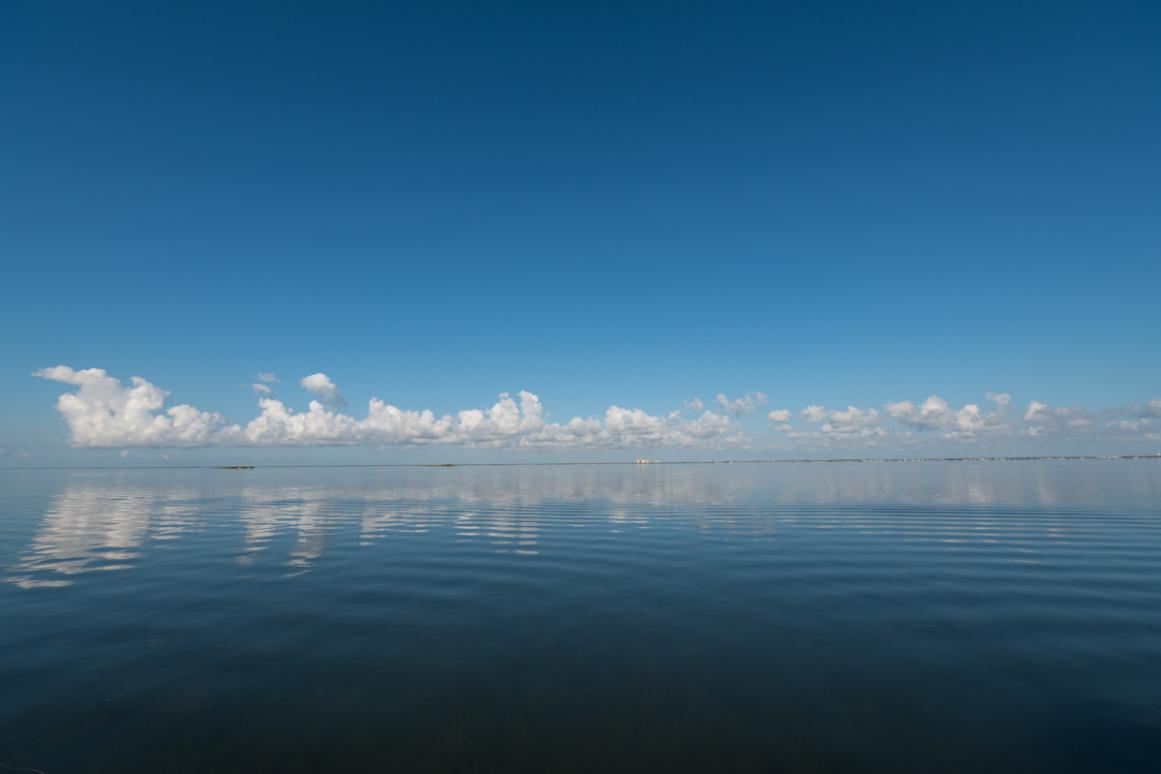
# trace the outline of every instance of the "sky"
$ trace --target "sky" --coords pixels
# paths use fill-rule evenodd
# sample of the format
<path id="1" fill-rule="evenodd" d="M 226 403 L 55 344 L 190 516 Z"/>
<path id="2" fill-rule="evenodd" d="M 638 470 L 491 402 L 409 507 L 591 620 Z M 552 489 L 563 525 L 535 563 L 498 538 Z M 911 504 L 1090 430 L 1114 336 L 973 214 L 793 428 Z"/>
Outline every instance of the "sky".
<path id="1" fill-rule="evenodd" d="M 1154 2 L 798 3 L 43 3 L 11 0 L 0 12 L 0 465 L 431 462 L 1161 452 L 1161 5 Z"/>

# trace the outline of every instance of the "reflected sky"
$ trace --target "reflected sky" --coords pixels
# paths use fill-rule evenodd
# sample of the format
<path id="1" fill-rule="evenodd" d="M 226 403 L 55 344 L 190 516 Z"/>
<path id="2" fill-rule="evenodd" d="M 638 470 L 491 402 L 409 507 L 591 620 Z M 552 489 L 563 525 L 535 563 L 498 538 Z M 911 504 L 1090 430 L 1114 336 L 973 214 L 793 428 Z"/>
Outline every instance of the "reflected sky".
<path id="1" fill-rule="evenodd" d="M 147 542 L 175 541 L 195 525 L 201 505 L 194 490 L 179 488 L 159 493 L 142 487 L 123 487 L 112 484 L 69 480 L 61 493 L 53 496 L 37 531 L 17 562 L 7 569 L 14 574 L 7 580 L 22 587 L 67 586 L 74 582 L 73 577 L 87 573 L 128 569 L 141 557 Z"/>
<path id="2" fill-rule="evenodd" d="M 798 749 L 790 770 L 854 770 L 853 761 L 875 761 L 874 770 L 990 771 L 986 758 L 1032 762 L 1022 770 L 1125 770 L 1156 760 L 1161 630 L 1161 460 L 1125 461 L 790 465 L 662 465 L 328 469 L 35 471 L 0 473 L 0 761 L 47 771 L 378 770 L 512 770 L 504 763 L 526 755 L 524 771 L 624 769 L 680 768 L 705 734 L 749 755 L 744 770 L 758 770 Z M 708 756 L 696 770 L 716 769 Z"/>
<path id="3" fill-rule="evenodd" d="M 1002 541 L 1034 562 L 1037 544 L 1082 539 L 1093 528 L 1075 517 L 1094 507 L 1157 509 L 1161 500 L 1161 463 L 1152 460 L 873 464 L 574 466 L 124 471 L 71 471 L 6 474 L 8 482 L 39 492 L 43 511 L 7 514 L 2 549 L 4 580 L 23 588 L 69 586 L 87 574 L 129 570 L 151 552 L 174 548 L 190 535 L 211 533 L 215 541 L 230 541 L 241 569 L 265 563 L 291 576 L 309 571 L 333 545 L 355 550 L 405 536 L 439 535 L 516 556 L 535 557 L 577 529 L 618 536 L 665 521 L 667 527 L 771 538 L 786 529 L 843 530 L 901 540 L 934 540 L 949 544 Z M 21 524 L 36 525 L 21 546 L 14 536 Z"/>

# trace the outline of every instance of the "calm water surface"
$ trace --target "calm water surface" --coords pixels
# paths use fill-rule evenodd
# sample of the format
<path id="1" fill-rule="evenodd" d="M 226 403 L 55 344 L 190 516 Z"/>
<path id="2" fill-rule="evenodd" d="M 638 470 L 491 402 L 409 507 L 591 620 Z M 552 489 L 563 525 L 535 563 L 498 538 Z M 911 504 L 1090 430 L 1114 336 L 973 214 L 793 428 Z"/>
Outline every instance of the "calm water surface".
<path id="1" fill-rule="evenodd" d="M 60 772 L 671 771 L 1156 771 L 1161 757 L 1161 460 L 1096 462 L 512 467 L 0 472 L 0 765 Z"/>

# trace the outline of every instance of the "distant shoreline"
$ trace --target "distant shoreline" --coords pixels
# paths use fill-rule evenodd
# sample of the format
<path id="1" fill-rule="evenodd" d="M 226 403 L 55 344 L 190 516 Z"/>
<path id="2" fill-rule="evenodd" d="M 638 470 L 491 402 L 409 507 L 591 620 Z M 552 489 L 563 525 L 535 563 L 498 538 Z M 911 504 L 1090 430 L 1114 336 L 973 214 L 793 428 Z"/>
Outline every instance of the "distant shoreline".
<path id="1" fill-rule="evenodd" d="M 454 463 L 360 463 L 338 464 L 270 464 L 135 466 L 54 466 L 0 467 L 0 471 L 58 470 L 202 470 L 247 471 L 258 469 L 326 469 L 349 468 L 444 468 L 467 467 L 527 467 L 617 465 L 640 467 L 658 465 L 795 464 L 850 464 L 945 463 L 980 462 L 1077 461 L 1139 460 L 1144 459 L 1161 460 L 1161 453 L 1147 454 L 1095 455 L 977 456 L 931 457 L 753 459 L 721 460 L 652 460 L 556 462 L 504 462 L 494 463 L 476 462 Z"/>

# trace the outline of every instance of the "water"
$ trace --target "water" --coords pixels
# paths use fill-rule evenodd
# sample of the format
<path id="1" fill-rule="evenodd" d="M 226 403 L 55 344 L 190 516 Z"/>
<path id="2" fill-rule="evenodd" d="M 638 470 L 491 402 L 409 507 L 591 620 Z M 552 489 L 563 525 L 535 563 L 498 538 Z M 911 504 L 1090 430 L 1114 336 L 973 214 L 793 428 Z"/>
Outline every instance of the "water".
<path id="1" fill-rule="evenodd" d="M 888 464 L 615 466 L 0 472 L 0 763 L 47 772 L 706 771 L 1156 771 L 1161 746 L 1161 460 Z"/>

